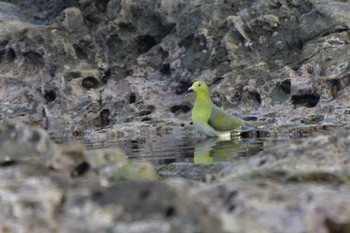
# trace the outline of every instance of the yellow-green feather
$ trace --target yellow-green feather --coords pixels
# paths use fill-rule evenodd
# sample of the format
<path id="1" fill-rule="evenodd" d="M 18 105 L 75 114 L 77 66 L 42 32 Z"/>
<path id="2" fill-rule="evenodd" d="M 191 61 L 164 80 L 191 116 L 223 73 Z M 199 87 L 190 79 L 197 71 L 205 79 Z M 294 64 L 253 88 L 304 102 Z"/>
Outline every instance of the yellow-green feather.
<path id="1" fill-rule="evenodd" d="M 239 129 L 250 128 L 254 127 L 244 120 L 229 114 L 223 110 L 214 105 L 211 100 L 210 96 L 210 92 L 208 86 L 202 81 L 195 81 L 190 89 L 196 93 L 196 97 L 192 112 L 192 120 L 197 130 L 209 136 L 220 136 L 224 132 L 235 130 Z"/>
<path id="2" fill-rule="evenodd" d="M 220 131 L 228 131 L 232 130 L 237 129 L 240 127 L 244 127 L 247 125 L 245 121 L 239 118 L 233 116 L 227 113 L 213 104 L 212 103 L 211 111 L 211 115 L 208 122 L 215 130 Z"/>

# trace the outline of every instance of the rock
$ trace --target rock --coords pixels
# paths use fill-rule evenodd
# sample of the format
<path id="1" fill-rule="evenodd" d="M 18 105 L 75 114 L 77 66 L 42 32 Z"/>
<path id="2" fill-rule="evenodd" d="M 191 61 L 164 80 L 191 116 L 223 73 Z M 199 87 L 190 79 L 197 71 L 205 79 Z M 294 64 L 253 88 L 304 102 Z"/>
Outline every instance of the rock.
<path id="1" fill-rule="evenodd" d="M 211 203 L 212 211 L 216 211 L 221 214 L 225 230 L 229 232 L 251 232 L 260 228 L 262 232 L 283 232 L 287 230 L 294 233 L 301 232 L 329 232 L 333 229 L 345 229 L 349 222 L 349 214 L 344 207 L 349 205 L 348 201 L 350 189 L 347 185 L 343 186 L 325 185 L 317 182 L 302 183 L 292 183 L 274 180 L 273 177 L 265 177 L 257 176 L 252 179 L 244 179 L 236 177 L 228 182 L 213 185 L 194 192 L 193 196 L 201 196 L 207 203 Z"/>
<path id="2" fill-rule="evenodd" d="M 146 181 L 148 182 L 132 181 L 125 181 L 116 184 L 105 190 L 89 194 L 84 197 L 80 194 L 76 193 L 68 198 L 62 209 L 68 214 L 65 217 L 66 221 L 61 225 L 61 229 L 66 231 L 83 232 L 88 230 L 99 231 L 104 231 L 109 228 L 112 232 L 190 232 L 222 232 L 220 225 L 216 217 L 210 215 L 205 207 L 193 197 L 189 197 L 186 191 L 180 187 L 171 186 L 162 182 Z M 85 219 L 87 224 L 81 224 L 75 219 Z"/>
<path id="3" fill-rule="evenodd" d="M 230 232 L 249 232 L 260 227 L 262 232 L 284 232 L 286 228 L 290 232 L 330 232 L 335 229 L 346 229 L 350 219 L 350 215 L 346 210 L 349 204 L 347 200 L 350 194 L 349 183 L 348 149 L 350 144 L 348 131 L 341 130 L 327 135 L 322 135 L 292 142 L 279 142 L 276 146 L 271 146 L 255 155 L 234 160 L 235 167 L 231 170 L 231 174 L 220 180 L 199 189 L 193 189 L 193 195 L 202 197 L 202 200 L 212 207 L 212 211 L 221 213 L 224 228 Z"/>
<path id="4" fill-rule="evenodd" d="M 43 160 L 50 158 L 56 154 L 58 148 L 56 144 L 52 142 L 49 136 L 45 130 L 39 127 L 30 128 L 23 124 L 18 122 L 12 121 L 5 121 L 0 123 L 0 162 L 9 161 L 25 160 L 29 161 L 40 158 Z"/>
<path id="5" fill-rule="evenodd" d="M 61 11 L 70 6 L 74 6 L 76 4 L 74 0 L 62 0 L 64 1 L 56 0 L 49 0 L 44 2 L 33 0 L 4 0 L 4 2 L 8 2 L 13 4 L 15 5 L 27 14 L 38 20 L 45 22 L 54 19 Z"/>
<path id="6" fill-rule="evenodd" d="M 138 180 L 157 180 L 158 177 L 156 171 L 154 167 L 151 163 L 147 162 L 138 162 L 134 163 L 128 163 L 119 169 L 114 171 L 114 172 L 110 178 L 113 181 L 121 180 L 125 179 Z"/>
<path id="7" fill-rule="evenodd" d="M 90 168 L 90 164 L 87 162 L 86 153 L 85 147 L 78 145 L 63 145 L 59 153 L 51 159 L 50 163 L 50 167 L 56 170 L 62 171 L 63 172 L 71 176 L 79 176 L 87 172 Z"/>
<path id="8" fill-rule="evenodd" d="M 45 166 L 38 164 L 34 164 L 26 162 L 1 163 L 0 170 L 1 184 L 0 195 L 2 210 L 0 216 L 0 226 L 3 231 L 28 231 L 28 229 L 37 232 L 44 232 L 48 230 L 55 232 L 58 226 L 55 220 L 59 211 L 60 206 L 64 201 L 66 190 L 68 183 L 60 174 L 54 173 Z"/>
<path id="9" fill-rule="evenodd" d="M 57 145 L 51 141 L 48 135 L 43 129 L 26 126 L 22 123 L 11 121 L 5 121 L 0 124 L 0 135 L 1 141 L 0 154 L 11 153 L 19 157 L 0 160 L 0 177 L 1 181 L 0 196 L 0 203 L 3 209 L 0 214 L 0 229 L 10 232 L 19 231 L 47 232 L 48 228 L 52 232 L 103 232 L 107 231 L 118 232 L 207 232 L 222 232 L 220 220 L 214 215 L 198 200 L 190 195 L 188 184 L 183 181 L 159 181 L 154 168 L 150 163 L 134 161 L 130 162 L 124 152 L 117 148 L 94 150 L 87 152 L 83 145 Z M 32 158 L 20 157 L 16 151 L 29 151 Z M 53 150 L 51 157 L 39 157 L 49 149 Z M 48 147 L 42 147 L 42 138 L 46 139 Z M 12 147 L 6 145 L 17 145 L 16 150 Z"/>
<path id="10" fill-rule="evenodd" d="M 126 156 L 125 152 L 118 148 L 107 148 L 97 150 L 89 151 L 88 156 L 88 163 L 91 167 L 93 169 L 97 171 L 101 181 L 104 185 L 116 182 L 122 180 L 157 180 L 157 175 L 154 167 L 151 163 L 138 161 L 134 162 L 129 161 Z"/>
<path id="11" fill-rule="evenodd" d="M 168 165 L 163 166 L 160 168 L 158 170 L 159 175 L 163 177 L 182 177 L 188 179 L 202 181 L 210 181 L 217 180 L 223 177 L 228 175 L 234 169 L 234 165 L 230 163 L 217 163 L 209 165 L 200 164 L 184 163 L 178 162 L 180 163 L 172 163 Z"/>
<path id="12" fill-rule="evenodd" d="M 164 123 L 164 119 L 171 119 L 175 128 L 179 121 L 188 121 L 193 97 L 185 94 L 194 79 L 204 79 L 210 84 L 216 103 L 229 111 L 250 115 L 278 124 L 288 125 L 289 119 L 295 118 L 295 123 L 303 124 L 302 114 L 319 115 L 327 111 L 329 115 L 319 122 L 330 121 L 340 125 L 344 123 L 337 109 L 344 105 L 349 72 L 347 56 L 348 36 L 347 32 L 348 18 L 339 12 L 346 11 L 348 4 L 343 2 L 314 0 L 286 2 L 275 2 L 260 0 L 253 4 L 246 2 L 234 3 L 209 0 L 202 2 L 180 0 L 174 1 L 121 1 L 117 0 L 105 1 L 83 0 L 79 4 L 74 1 L 50 1 L 39 8 L 31 1 L 4 3 L 5 10 L 1 12 L 3 33 L 0 42 L 1 72 L 5 74 L 1 84 L 2 107 L 1 118 L 13 118 L 32 123 L 38 123 L 52 130 L 64 128 L 70 130 L 76 126 L 84 127 L 114 125 L 118 123 L 148 121 Z M 43 11 L 52 12 L 48 16 L 42 15 Z"/>
<path id="13" fill-rule="evenodd" d="M 347 151 L 349 146 L 348 135 L 348 131 L 336 131 L 329 135 L 321 135 L 304 140 L 299 140 L 289 146 L 284 143 L 280 143 L 270 149 L 267 149 L 250 159 L 249 165 L 251 169 L 255 168 L 265 170 L 265 169 L 274 170 L 274 168 L 278 168 L 279 170 L 283 170 L 297 172 L 312 172 L 312 171 L 333 173 L 339 172 L 344 175 L 348 174 L 347 162 L 348 164 Z"/>
<path id="14" fill-rule="evenodd" d="M 85 136 L 93 135 L 99 140 L 171 133 L 186 133 L 193 135 L 189 120 L 194 96 L 185 92 L 194 80 L 203 79 L 210 85 L 214 102 L 232 113 L 252 116 L 269 123 L 263 130 L 272 137 L 289 139 L 309 136 L 313 138 L 271 146 L 260 153 L 235 160 L 230 166 L 212 165 L 173 164 L 158 170 L 160 174 L 187 175 L 207 181 L 206 185 L 193 182 L 184 189 L 176 189 L 171 183 L 158 181 L 154 167 L 147 163 L 130 163 L 119 150 L 98 151 L 95 158 L 80 146 L 59 146 L 51 141 L 43 129 L 26 127 L 9 121 L 0 124 L 0 173 L 1 177 L 0 202 L 4 207 L 0 215 L 0 229 L 6 232 L 19 231 L 48 232 L 140 232 L 145 231 L 162 232 L 345 232 L 349 227 L 348 147 L 349 83 L 349 3 L 342 1 L 310 0 L 278 1 L 263 0 L 251 1 L 124 0 L 98 1 L 94 0 L 64 1 L 9 0 L 0 4 L 0 119 L 13 119 L 55 131 L 82 132 Z M 102 126 L 107 128 L 90 132 L 85 130 Z M 196 161 L 205 162 L 210 156 L 202 157 Z M 329 132 L 344 127 L 344 131 Z M 138 181 L 145 177 L 149 181 Z"/>
<path id="15" fill-rule="evenodd" d="M 88 151 L 88 161 L 92 168 L 99 168 L 110 165 L 121 166 L 123 166 L 128 160 L 127 161 L 127 156 L 124 151 L 118 148 L 106 148 L 104 149 L 97 149 L 92 151 Z"/>

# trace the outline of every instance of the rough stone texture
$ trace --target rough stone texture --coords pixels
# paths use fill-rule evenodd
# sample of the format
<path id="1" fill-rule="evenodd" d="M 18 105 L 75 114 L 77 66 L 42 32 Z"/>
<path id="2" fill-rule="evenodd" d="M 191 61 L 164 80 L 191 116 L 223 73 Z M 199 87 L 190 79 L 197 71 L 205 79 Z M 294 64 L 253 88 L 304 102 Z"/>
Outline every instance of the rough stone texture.
<path id="1" fill-rule="evenodd" d="M 94 229 L 103 232 L 160 232 L 216 232 L 221 232 L 219 221 L 206 213 L 207 208 L 202 206 L 195 198 L 190 198 L 183 184 L 178 187 L 161 182 L 151 182 L 127 181 L 113 185 L 107 189 L 96 192 L 89 192 L 84 195 L 77 193 L 68 198 L 63 208 L 68 212 L 66 216 L 67 220 L 63 228 L 71 230 L 75 232 L 83 232 Z M 87 225 L 81 225 L 77 219 L 86 219 Z"/>
<path id="2" fill-rule="evenodd" d="M 31 160 L 37 158 L 39 154 L 43 160 L 49 158 L 55 155 L 58 148 L 56 144 L 52 142 L 49 136 L 45 130 L 39 127 L 33 128 L 29 128 L 23 124 L 17 123 L 19 122 L 9 121 L 9 122 L 0 124 L 0 149 L 2 152 L 0 155 L 0 162 L 13 161 L 19 158 L 22 160 Z"/>
<path id="3" fill-rule="evenodd" d="M 15 5 L 20 8 L 23 12 L 35 18 L 39 21 L 44 22 L 48 22 L 56 17 L 62 11 L 66 8 L 68 7 L 77 5 L 77 1 L 73 0 L 48 0 L 44 1 L 38 0 L 4 0 L 1 2 L 6 2 L 11 3 Z"/>
<path id="4" fill-rule="evenodd" d="M 120 138 L 137 135 L 186 132 L 190 129 L 189 120 L 193 94 L 186 94 L 186 90 L 195 79 L 205 80 L 210 86 L 215 103 L 231 112 L 254 116 L 269 123 L 265 128 L 271 137 L 294 138 L 327 131 L 329 135 L 323 135 L 291 143 L 281 143 L 251 157 L 238 158 L 229 165 L 229 170 L 219 169 L 217 180 L 209 185 L 171 181 L 157 181 L 155 170 L 150 164 L 131 163 L 120 150 L 91 153 L 81 146 L 61 147 L 53 143 L 41 128 L 29 128 L 12 122 L 0 124 L 0 228 L 2 232 L 256 232 L 295 232 L 320 233 L 349 232 L 350 221 L 349 204 L 349 135 L 347 131 L 328 132 L 339 127 L 349 129 L 349 50 L 350 5 L 347 1 L 307 0 L 234 0 L 117 0 L 45 1 L 0 1 L 0 119 L 10 118 L 45 127 L 50 130 L 74 129 L 73 133 L 90 133 L 83 129 L 111 125 L 111 129 L 104 129 L 90 134 L 101 139 L 112 137 Z M 183 175 L 187 172 L 204 172 L 198 165 L 179 170 Z"/>
<path id="5" fill-rule="evenodd" d="M 187 233 L 198 232 L 222 232 L 220 220 L 209 211 L 208 207 L 189 194 L 189 187 L 184 181 L 174 180 L 167 182 L 159 181 L 153 166 L 147 162 L 128 161 L 124 152 L 119 149 L 104 149 L 88 151 L 81 145 L 63 145 L 59 146 L 52 142 L 44 130 L 35 136 L 35 140 L 31 140 L 33 134 L 39 132 L 39 128 L 29 128 L 21 123 L 7 122 L 0 122 L 0 133 L 1 139 L 0 154 L 5 155 L 11 152 L 14 156 L 2 158 L 0 162 L 0 228 L 1 232 L 116 232 L 120 233 L 129 232 L 183 232 Z M 44 138 L 52 151 L 52 156 L 42 156 L 43 151 L 39 149 Z M 17 144 L 17 150 L 5 145 L 10 143 Z M 31 157 L 29 159 L 26 151 L 30 152 Z"/>
<path id="6" fill-rule="evenodd" d="M 343 124 L 349 83 L 349 18 L 346 13 L 350 7 L 347 2 L 318 0 L 276 1 L 265 0 L 249 1 L 226 1 L 216 0 L 196 1 L 182 0 L 122 1 L 118 0 L 102 1 L 90 0 L 78 1 L 50 1 L 42 5 L 34 1 L 7 1 L 14 4 L 1 2 L 0 71 L 1 77 L 0 100 L 1 107 L 0 118 L 14 118 L 34 124 L 40 124 L 52 130 L 66 128 L 100 126 L 130 122 L 151 122 L 165 127 L 164 119 L 176 122 L 188 121 L 193 95 L 185 92 L 194 79 L 203 79 L 210 84 L 215 102 L 229 111 L 258 116 L 259 120 L 265 120 L 275 125 L 304 124 L 304 117 L 316 117 L 319 123 Z"/>
<path id="7" fill-rule="evenodd" d="M 213 166 L 208 165 L 191 167 L 187 165 L 176 171 L 182 175 L 195 179 L 208 168 L 207 178 L 202 183 L 177 179 L 158 180 L 153 165 L 128 161 L 124 152 L 119 149 L 104 149 L 87 151 L 82 145 L 57 145 L 51 141 L 43 129 L 26 127 L 22 123 L 0 122 L 1 141 L 0 154 L 7 154 L 12 151 L 12 156 L 3 158 L 0 162 L 0 207 L 0 229 L 4 232 L 88 232 L 157 232 L 161 233 L 184 232 L 229 232 L 233 233 L 250 232 L 327 233 L 332 232 L 347 232 L 350 224 L 349 200 L 350 196 L 350 174 L 349 163 L 350 135 L 347 130 L 339 130 L 329 134 L 301 139 L 291 142 L 281 142 L 251 156 L 237 156 L 231 163 Z M 52 152 L 50 157 L 40 149 L 43 142 Z M 16 149 L 4 146 L 11 143 L 17 145 Z M 206 153 L 204 144 L 201 151 L 195 153 Z M 216 170 L 216 174 L 210 173 L 209 169 Z M 30 152 L 30 160 L 25 152 Z M 167 171 L 163 168 L 160 173 Z M 219 150 L 214 153 L 220 154 Z"/>
<path id="8" fill-rule="evenodd" d="M 349 132 L 343 130 L 327 135 L 323 135 L 290 143 L 280 143 L 253 156 L 234 160 L 235 168 L 230 175 L 215 183 L 199 189 L 193 189 L 193 195 L 202 197 L 208 203 L 212 204 L 213 211 L 218 211 L 221 215 L 224 227 L 229 232 L 289 232 L 293 233 L 310 232 L 348 232 L 350 220 L 349 203 L 350 188 L 349 183 L 350 174 L 349 165 L 349 155 L 350 137 Z"/>

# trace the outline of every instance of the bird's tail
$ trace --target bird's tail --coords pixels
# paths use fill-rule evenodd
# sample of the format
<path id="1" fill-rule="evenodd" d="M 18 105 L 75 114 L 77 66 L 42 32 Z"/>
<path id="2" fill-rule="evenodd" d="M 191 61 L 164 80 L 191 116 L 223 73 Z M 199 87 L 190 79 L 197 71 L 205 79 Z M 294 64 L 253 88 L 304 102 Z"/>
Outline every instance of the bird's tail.
<path id="1" fill-rule="evenodd" d="M 246 124 L 243 128 L 242 126 L 241 132 L 251 131 L 252 130 L 256 130 L 257 128 L 258 127 L 252 124 L 250 124 L 252 123 L 248 121 L 247 123 L 247 121 L 245 122 Z"/>
<path id="2" fill-rule="evenodd" d="M 252 126 L 256 128 L 257 127 L 268 124 L 266 122 L 256 121 L 246 121 L 247 124 Z"/>

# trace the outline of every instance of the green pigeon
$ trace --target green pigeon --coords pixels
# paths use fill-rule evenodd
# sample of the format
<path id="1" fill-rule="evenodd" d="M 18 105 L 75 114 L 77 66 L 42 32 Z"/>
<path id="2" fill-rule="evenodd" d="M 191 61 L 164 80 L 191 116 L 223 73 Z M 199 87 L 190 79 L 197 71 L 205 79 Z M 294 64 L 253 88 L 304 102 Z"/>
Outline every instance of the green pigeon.
<path id="1" fill-rule="evenodd" d="M 210 137 L 217 137 L 226 139 L 231 137 L 230 131 L 242 131 L 256 129 L 256 126 L 253 126 L 254 122 L 244 120 L 239 117 L 234 116 L 226 112 L 214 104 L 211 99 L 211 95 L 208 87 L 205 82 L 201 81 L 195 81 L 192 85 L 188 90 L 192 90 L 196 93 L 196 97 L 192 111 L 192 120 L 195 127 L 198 131 Z"/>

